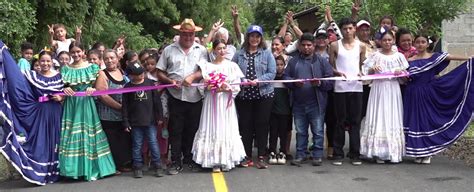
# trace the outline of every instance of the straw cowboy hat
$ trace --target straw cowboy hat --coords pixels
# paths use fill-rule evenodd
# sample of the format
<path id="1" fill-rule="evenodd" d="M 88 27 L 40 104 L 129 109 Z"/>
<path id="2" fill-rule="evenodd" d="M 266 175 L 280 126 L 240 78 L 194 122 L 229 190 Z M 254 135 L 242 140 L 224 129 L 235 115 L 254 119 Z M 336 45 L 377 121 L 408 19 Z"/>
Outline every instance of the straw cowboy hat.
<path id="1" fill-rule="evenodd" d="M 173 26 L 173 28 L 179 31 L 184 32 L 197 32 L 202 30 L 202 28 L 198 26 L 195 25 L 192 19 L 190 19 L 186 18 L 180 25 L 177 25 Z"/>

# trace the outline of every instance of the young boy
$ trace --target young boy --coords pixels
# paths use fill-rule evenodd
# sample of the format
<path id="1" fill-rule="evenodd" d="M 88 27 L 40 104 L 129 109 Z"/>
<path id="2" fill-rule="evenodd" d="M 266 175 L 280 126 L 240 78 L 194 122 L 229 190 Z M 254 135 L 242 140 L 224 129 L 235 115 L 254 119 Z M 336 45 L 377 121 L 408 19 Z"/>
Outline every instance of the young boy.
<path id="1" fill-rule="evenodd" d="M 289 89 L 282 83 L 274 83 L 275 93 L 274 100 L 270 118 L 270 127 L 269 150 L 270 153 L 269 158 L 269 164 L 286 164 L 286 155 L 289 151 L 286 151 L 288 133 L 291 129 L 291 122 L 292 120 L 290 103 L 289 98 Z M 276 58 L 276 66 L 277 72 L 275 80 L 282 80 L 285 67 L 285 59 L 281 55 Z M 276 154 L 276 150 L 278 138 L 280 139 L 280 153 Z"/>
<path id="2" fill-rule="evenodd" d="M 142 146 L 144 137 L 147 137 L 149 147 L 152 157 L 152 164 L 155 169 L 155 176 L 160 177 L 164 176 L 163 170 L 160 161 L 160 152 L 156 137 L 157 133 L 156 124 L 161 124 L 162 112 L 162 107 L 159 95 L 157 90 L 150 90 L 148 91 L 141 91 L 123 94 L 122 106 L 123 114 L 123 122 L 128 131 L 132 130 L 132 154 L 134 173 L 134 178 L 143 178 L 143 173 L 142 168 L 144 164 L 142 156 Z M 130 87 L 153 86 L 154 82 L 145 77 L 144 68 L 138 63 L 127 65 L 126 69 L 131 81 L 124 86 L 125 88 Z"/>
<path id="3" fill-rule="evenodd" d="M 31 70 L 31 62 L 33 58 L 33 46 L 32 44 L 28 42 L 25 42 L 21 44 L 21 57 L 23 57 L 18 60 L 18 65 L 22 71 L 27 71 Z"/>

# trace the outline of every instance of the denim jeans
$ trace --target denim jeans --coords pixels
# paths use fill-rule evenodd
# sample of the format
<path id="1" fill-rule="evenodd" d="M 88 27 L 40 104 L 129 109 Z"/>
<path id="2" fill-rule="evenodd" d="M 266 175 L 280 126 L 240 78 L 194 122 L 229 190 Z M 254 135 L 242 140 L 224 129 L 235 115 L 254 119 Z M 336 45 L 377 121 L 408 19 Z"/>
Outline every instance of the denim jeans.
<path id="1" fill-rule="evenodd" d="M 306 152 L 308 148 L 308 139 L 309 135 L 308 131 L 308 127 L 310 127 L 312 133 L 313 147 L 311 154 L 313 158 L 322 158 L 323 154 L 324 130 L 323 123 L 324 125 L 324 118 L 325 112 L 320 112 L 319 107 L 316 103 L 304 106 L 293 106 L 293 111 L 297 134 L 296 132 L 296 158 L 306 158 Z"/>
<path id="2" fill-rule="evenodd" d="M 142 155 L 142 149 L 144 138 L 145 137 L 147 137 L 149 148 L 151 152 L 152 160 L 152 165 L 156 167 L 156 166 L 160 166 L 160 152 L 159 147 L 156 136 L 157 135 L 157 131 L 156 126 L 153 125 L 149 126 L 132 126 L 132 151 L 133 167 L 136 169 L 140 169 L 143 167 L 144 163 Z"/>

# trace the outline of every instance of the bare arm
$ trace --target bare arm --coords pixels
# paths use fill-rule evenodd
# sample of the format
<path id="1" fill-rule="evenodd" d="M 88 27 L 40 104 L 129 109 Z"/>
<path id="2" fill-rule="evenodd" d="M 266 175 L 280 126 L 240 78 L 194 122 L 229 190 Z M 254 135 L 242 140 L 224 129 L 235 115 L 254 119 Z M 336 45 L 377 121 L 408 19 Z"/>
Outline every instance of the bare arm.
<path id="1" fill-rule="evenodd" d="M 277 35 L 280 37 L 284 37 L 286 32 L 288 28 L 288 20 L 285 18 L 287 17 L 285 17 L 282 27 L 281 26 L 280 30 Z"/>
<path id="2" fill-rule="evenodd" d="M 360 57 L 359 68 L 362 73 L 362 67 L 364 64 L 365 59 L 366 61 L 366 46 L 362 43 L 360 43 Z"/>
<path id="3" fill-rule="evenodd" d="M 303 34 L 303 33 L 300 29 L 295 23 L 293 17 L 294 17 L 294 13 L 290 11 L 288 11 L 287 15 L 286 19 L 287 17 L 287 22 L 288 22 L 295 33 L 295 36 L 299 39 Z"/>
<path id="4" fill-rule="evenodd" d="M 207 37 L 205 38 L 203 43 L 206 45 L 207 43 L 212 42 L 213 39 L 215 34 L 219 29 L 220 28 L 223 26 L 224 22 L 220 22 L 222 21 L 219 19 L 220 20 L 215 23 L 214 23 Z"/>
<path id="5" fill-rule="evenodd" d="M 49 42 L 52 49 L 55 50 L 57 45 L 56 44 L 55 40 L 54 39 L 54 29 L 53 31 L 54 24 L 50 24 L 52 25 L 47 25 L 48 29 L 49 37 Z"/>
<path id="6" fill-rule="evenodd" d="M 241 28 L 239 19 L 239 15 L 238 10 L 236 5 L 234 5 L 233 4 L 232 9 L 233 25 L 235 33 L 236 33 L 236 39 L 240 41 L 241 35 Z M 238 43 L 243 43 L 241 42 L 240 42 Z"/>
<path id="7" fill-rule="evenodd" d="M 82 26 L 76 26 L 75 37 L 75 41 L 79 43 L 81 42 L 82 28 Z"/>
<path id="8" fill-rule="evenodd" d="M 169 78 L 166 74 L 167 73 L 163 71 L 159 69 L 158 68 L 157 75 L 157 76 L 160 82 L 162 82 L 166 84 L 172 84 L 176 83 L 176 80 L 173 80 Z"/>
<path id="9" fill-rule="evenodd" d="M 455 55 L 447 54 L 449 55 L 445 58 L 448 60 L 452 60 L 463 61 L 471 59 L 468 57 Z"/>
<path id="10" fill-rule="evenodd" d="M 101 95 L 98 97 L 101 102 L 107 106 L 117 110 L 121 110 L 122 106 L 121 104 L 116 101 L 111 97 L 108 95 Z M 99 71 L 99 75 L 96 81 L 96 85 L 95 83 L 96 90 L 107 90 L 108 88 L 107 77 L 103 71 Z"/>
<path id="11" fill-rule="evenodd" d="M 352 20 L 357 21 L 359 10 L 360 12 L 360 0 L 354 0 L 351 10 L 352 15 L 351 16 Z"/>

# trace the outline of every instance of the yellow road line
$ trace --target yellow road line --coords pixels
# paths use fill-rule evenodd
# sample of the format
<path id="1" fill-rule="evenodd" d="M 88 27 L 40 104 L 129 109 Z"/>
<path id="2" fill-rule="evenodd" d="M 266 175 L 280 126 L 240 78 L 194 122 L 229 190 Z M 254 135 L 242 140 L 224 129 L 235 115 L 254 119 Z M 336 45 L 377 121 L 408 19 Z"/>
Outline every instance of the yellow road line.
<path id="1" fill-rule="evenodd" d="M 215 191 L 218 192 L 227 192 L 228 190 L 226 183 L 225 178 L 222 172 L 218 173 L 212 173 L 213 182 L 214 182 Z"/>

